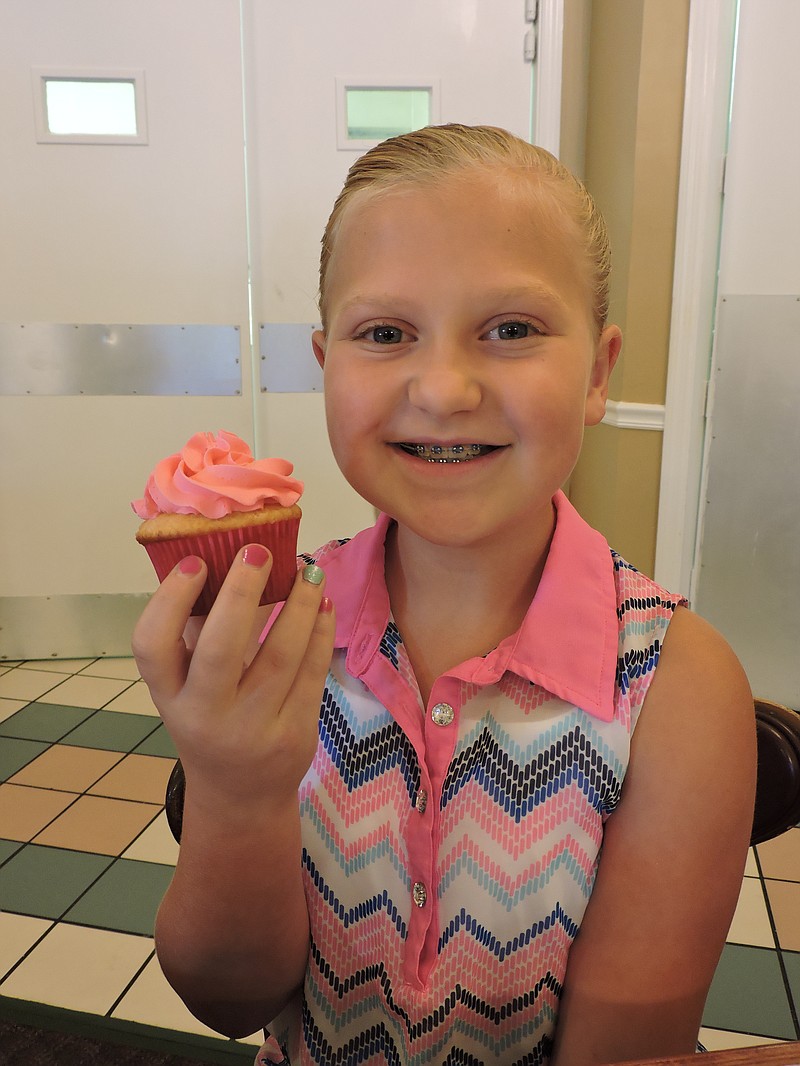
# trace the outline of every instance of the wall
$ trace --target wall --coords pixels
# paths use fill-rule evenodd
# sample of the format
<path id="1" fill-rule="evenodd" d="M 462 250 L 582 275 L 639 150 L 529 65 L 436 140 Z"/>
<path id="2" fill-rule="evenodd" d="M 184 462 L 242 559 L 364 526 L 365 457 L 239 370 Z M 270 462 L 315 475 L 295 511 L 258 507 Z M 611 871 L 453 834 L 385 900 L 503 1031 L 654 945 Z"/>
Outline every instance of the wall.
<path id="1" fill-rule="evenodd" d="M 624 404 L 664 404 L 668 350 L 688 22 L 690 0 L 594 0 L 591 15 L 584 176 L 609 225 L 613 255 L 610 319 L 622 327 L 624 338 L 623 353 L 612 380 L 611 398 Z M 570 495 L 578 508 L 632 564 L 651 574 L 654 568 L 661 451 L 661 432 L 602 424 L 587 431 L 583 454 L 570 482 Z"/>

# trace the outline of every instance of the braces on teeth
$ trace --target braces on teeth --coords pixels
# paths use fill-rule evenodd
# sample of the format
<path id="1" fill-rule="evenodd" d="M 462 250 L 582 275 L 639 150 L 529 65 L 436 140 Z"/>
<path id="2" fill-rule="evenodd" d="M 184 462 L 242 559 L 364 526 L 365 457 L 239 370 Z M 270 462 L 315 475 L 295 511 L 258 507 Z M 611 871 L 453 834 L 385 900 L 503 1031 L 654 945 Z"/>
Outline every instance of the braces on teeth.
<path id="1" fill-rule="evenodd" d="M 485 446 L 479 444 L 446 446 L 417 444 L 409 446 L 403 444 L 404 450 L 412 451 L 421 458 L 425 458 L 428 462 L 445 463 L 455 463 L 468 461 L 483 454 L 489 449 Z"/>

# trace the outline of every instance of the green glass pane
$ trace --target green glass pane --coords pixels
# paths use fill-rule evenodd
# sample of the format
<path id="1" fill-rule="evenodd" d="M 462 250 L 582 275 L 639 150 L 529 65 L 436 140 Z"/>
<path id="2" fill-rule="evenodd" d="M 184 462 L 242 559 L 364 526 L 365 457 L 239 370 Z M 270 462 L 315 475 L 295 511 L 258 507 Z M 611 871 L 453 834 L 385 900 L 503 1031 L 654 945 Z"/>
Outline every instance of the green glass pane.
<path id="1" fill-rule="evenodd" d="M 48 130 L 52 133 L 62 135 L 100 135 L 133 136 L 137 135 L 135 89 L 134 82 L 122 80 L 103 81 L 99 80 L 47 79 L 45 83 Z"/>
<path id="2" fill-rule="evenodd" d="M 430 123 L 431 92 L 427 88 L 410 89 L 348 88 L 346 92 L 347 110 L 347 135 L 350 140 L 378 140 L 419 129 Z"/>

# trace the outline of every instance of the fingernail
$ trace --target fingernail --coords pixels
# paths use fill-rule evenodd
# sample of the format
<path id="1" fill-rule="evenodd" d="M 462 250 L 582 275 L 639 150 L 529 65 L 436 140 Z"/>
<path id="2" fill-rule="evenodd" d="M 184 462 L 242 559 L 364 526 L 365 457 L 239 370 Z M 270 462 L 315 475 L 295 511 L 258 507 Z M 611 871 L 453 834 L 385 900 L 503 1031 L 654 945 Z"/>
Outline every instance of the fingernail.
<path id="1" fill-rule="evenodd" d="M 331 599 L 327 596 L 323 596 L 319 608 L 319 613 L 331 613 L 333 609 L 333 603 Z"/>
<path id="2" fill-rule="evenodd" d="M 263 545 L 257 544 L 250 544 L 244 549 L 243 558 L 243 562 L 249 566 L 260 568 L 264 566 L 269 558 L 270 553 Z"/>
<path id="3" fill-rule="evenodd" d="M 178 565 L 179 571 L 186 576 L 194 576 L 201 570 L 202 562 L 200 558 L 196 556 L 190 556 L 183 559 Z"/>
<path id="4" fill-rule="evenodd" d="M 307 582 L 316 585 L 321 584 L 324 578 L 324 571 L 319 567 L 313 563 L 309 563 L 304 568 L 302 572 L 302 579 Z"/>

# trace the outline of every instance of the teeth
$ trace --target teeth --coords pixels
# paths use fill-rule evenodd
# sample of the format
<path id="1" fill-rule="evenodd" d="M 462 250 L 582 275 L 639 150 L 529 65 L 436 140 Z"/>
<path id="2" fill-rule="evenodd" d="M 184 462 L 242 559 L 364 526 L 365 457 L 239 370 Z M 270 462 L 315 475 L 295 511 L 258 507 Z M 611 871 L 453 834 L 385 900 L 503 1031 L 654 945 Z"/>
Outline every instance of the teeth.
<path id="1" fill-rule="evenodd" d="M 407 442 L 401 442 L 398 446 L 407 452 L 431 462 L 442 463 L 457 463 L 469 461 L 494 450 L 494 446 L 475 444 L 459 444 L 451 446 L 418 444 Z"/>

